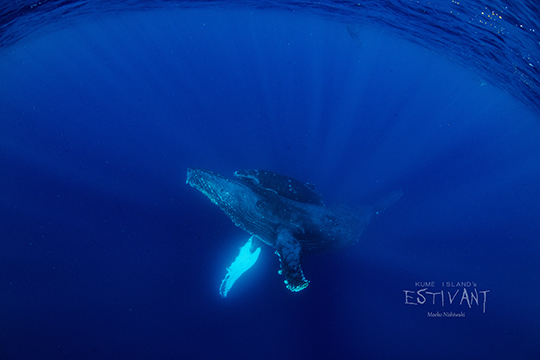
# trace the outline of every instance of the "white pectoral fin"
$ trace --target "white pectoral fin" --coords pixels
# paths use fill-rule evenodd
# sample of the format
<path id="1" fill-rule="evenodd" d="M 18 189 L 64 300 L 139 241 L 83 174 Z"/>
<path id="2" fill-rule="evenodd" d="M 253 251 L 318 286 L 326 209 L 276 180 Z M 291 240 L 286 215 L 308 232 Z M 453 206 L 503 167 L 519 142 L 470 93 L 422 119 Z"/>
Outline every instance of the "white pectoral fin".
<path id="1" fill-rule="evenodd" d="M 259 241 L 252 236 L 249 239 L 245 245 L 240 248 L 240 252 L 230 267 L 227 268 L 227 274 L 221 284 L 219 291 L 222 297 L 226 297 L 229 291 L 240 276 L 255 264 L 259 256 L 261 249 L 259 245 Z"/>

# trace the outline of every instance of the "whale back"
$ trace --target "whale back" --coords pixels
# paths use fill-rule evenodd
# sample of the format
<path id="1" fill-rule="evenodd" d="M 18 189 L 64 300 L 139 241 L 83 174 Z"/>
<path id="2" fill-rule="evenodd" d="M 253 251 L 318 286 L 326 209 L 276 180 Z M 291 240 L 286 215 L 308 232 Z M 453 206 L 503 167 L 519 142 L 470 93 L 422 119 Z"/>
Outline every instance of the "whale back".
<path id="1" fill-rule="evenodd" d="M 285 198 L 302 203 L 314 204 L 315 205 L 324 206 L 323 198 L 322 197 L 312 184 L 302 182 L 298 180 L 279 174 L 269 171 L 248 169 L 250 170 L 236 171 L 234 175 L 243 182 L 253 187 L 274 192 L 279 196 Z"/>

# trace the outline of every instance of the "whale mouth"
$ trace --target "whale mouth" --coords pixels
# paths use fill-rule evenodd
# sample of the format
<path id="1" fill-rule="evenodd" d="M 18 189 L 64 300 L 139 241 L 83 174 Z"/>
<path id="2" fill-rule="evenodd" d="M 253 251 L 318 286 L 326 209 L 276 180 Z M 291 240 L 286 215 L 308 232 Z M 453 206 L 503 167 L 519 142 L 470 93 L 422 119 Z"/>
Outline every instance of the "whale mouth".
<path id="1" fill-rule="evenodd" d="M 192 187 L 198 190 L 219 207 L 228 215 L 235 225 L 243 229 L 249 233 L 260 237 L 263 241 L 268 243 L 273 241 L 275 230 L 279 224 L 271 219 L 261 215 L 260 211 L 257 206 L 260 199 L 249 187 L 239 181 L 228 179 L 220 175 L 208 170 L 193 168 L 188 168 L 186 183 Z"/>
<path id="2" fill-rule="evenodd" d="M 198 190 L 210 199 L 214 203 L 218 205 L 229 200 L 222 198 L 229 194 L 229 189 L 231 186 L 230 182 L 225 178 L 220 175 L 207 170 L 194 168 L 188 168 L 187 172 L 186 183 L 192 187 Z"/>
<path id="3" fill-rule="evenodd" d="M 201 169 L 189 168 L 188 167 L 187 172 L 186 184 L 191 186 L 202 192 L 206 192 L 202 190 L 209 190 L 209 184 L 212 177 L 217 177 L 220 175 L 215 174 L 210 171 Z"/>

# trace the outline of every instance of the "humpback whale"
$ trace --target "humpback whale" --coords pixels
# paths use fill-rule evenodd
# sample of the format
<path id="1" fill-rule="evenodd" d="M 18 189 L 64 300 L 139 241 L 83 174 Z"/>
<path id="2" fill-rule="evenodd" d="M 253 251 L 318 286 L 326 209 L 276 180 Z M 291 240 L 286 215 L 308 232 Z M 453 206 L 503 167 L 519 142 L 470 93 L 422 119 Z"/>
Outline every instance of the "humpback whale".
<path id="1" fill-rule="evenodd" d="M 234 172 L 235 178 L 229 179 L 208 170 L 188 168 L 186 183 L 201 192 L 226 213 L 235 225 L 248 232 L 251 236 L 231 266 L 220 288 L 220 293 L 224 298 L 236 280 L 257 261 L 263 243 L 272 247 L 280 258 L 281 270 L 278 272 L 284 276 L 287 289 L 296 292 L 305 289 L 309 284 L 304 275 L 301 264 L 302 256 L 306 254 L 333 251 L 356 242 L 373 217 L 402 196 L 402 191 L 394 191 L 368 209 L 360 211 L 341 206 L 328 207 L 314 186 L 286 176 L 263 170 L 246 170 Z"/>

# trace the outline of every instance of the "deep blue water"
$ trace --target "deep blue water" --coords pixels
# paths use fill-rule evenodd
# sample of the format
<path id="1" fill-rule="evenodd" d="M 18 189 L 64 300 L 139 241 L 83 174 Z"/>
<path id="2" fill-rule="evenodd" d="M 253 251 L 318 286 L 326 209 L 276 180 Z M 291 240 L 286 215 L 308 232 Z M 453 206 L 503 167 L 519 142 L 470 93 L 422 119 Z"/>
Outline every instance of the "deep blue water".
<path id="1" fill-rule="evenodd" d="M 459 359 L 540 359 L 540 243 L 540 145 L 537 7 L 522 8 L 515 3 L 364 2 L 357 6 L 343 2 L 173 3 L 129 2 L 49 2 L 0 6 L 2 42 L 0 52 L 0 232 L 0 359 L 130 359 L 167 358 L 236 359 Z M 238 228 L 214 205 L 184 182 L 189 166 L 207 168 L 227 176 L 246 168 L 269 169 L 316 185 L 328 204 L 344 204 L 354 209 L 373 204 L 390 191 L 402 189 L 405 196 L 375 218 L 357 244 L 337 252 L 304 257 L 304 272 L 312 284 L 300 293 L 289 293 L 278 274 L 279 260 L 267 246 L 255 266 L 238 281 L 225 300 L 217 294 L 222 277 L 249 235 Z M 419 291 L 434 281 L 428 292 L 444 291 L 445 303 L 407 304 L 404 290 Z M 475 304 L 458 303 L 465 292 L 490 291 Z M 466 316 L 455 318 L 427 316 L 450 312 Z M 450 305 L 447 291 L 458 298 Z"/>

